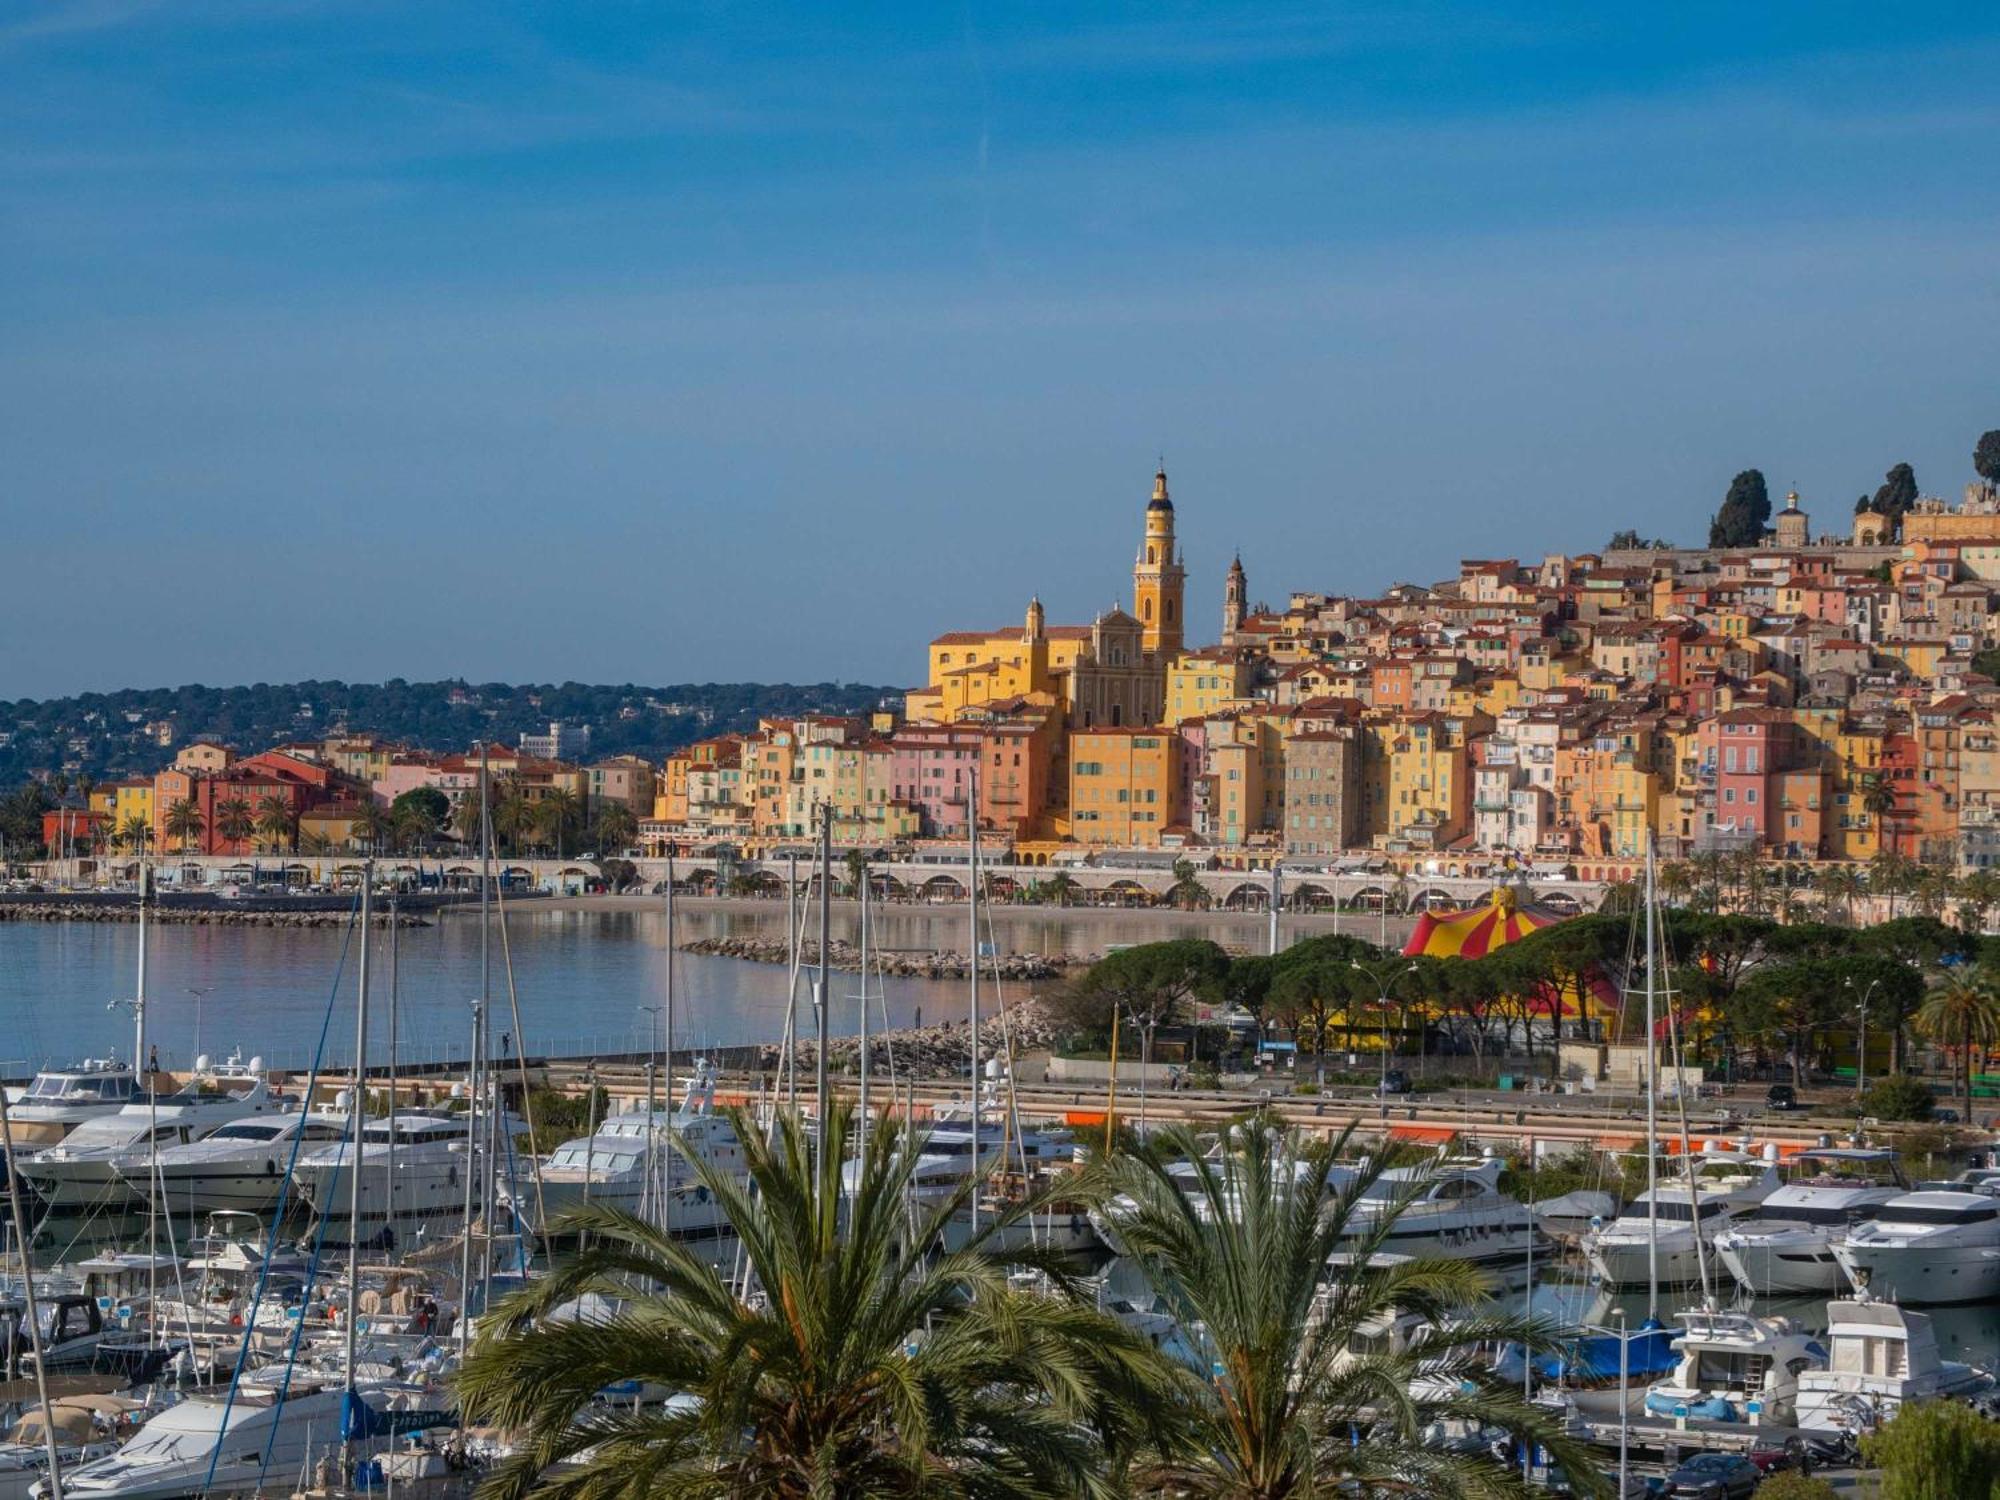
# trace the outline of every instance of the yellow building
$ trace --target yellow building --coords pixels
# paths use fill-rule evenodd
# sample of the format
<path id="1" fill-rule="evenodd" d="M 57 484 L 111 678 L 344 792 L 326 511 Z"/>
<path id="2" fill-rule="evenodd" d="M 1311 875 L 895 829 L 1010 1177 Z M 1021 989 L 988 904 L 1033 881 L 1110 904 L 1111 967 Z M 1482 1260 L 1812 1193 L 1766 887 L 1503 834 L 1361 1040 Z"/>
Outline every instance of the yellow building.
<path id="1" fill-rule="evenodd" d="M 113 831 L 119 835 L 138 818 L 149 831 L 154 827 L 154 784 L 150 778 L 135 778 L 110 784 L 105 790 L 111 794 L 110 818 Z"/>
<path id="2" fill-rule="evenodd" d="M 1387 836 L 1393 841 L 1406 841 L 1414 847 L 1442 849 L 1466 834 L 1470 805 L 1470 771 L 1464 738 L 1444 715 L 1429 712 L 1408 715 L 1391 725 L 1387 782 Z"/>
<path id="3" fill-rule="evenodd" d="M 1163 831 L 1184 819 L 1185 773 L 1179 737 L 1156 729 L 1124 727 L 1073 731 L 1069 742 L 1069 824 L 1072 837 L 1081 843 L 1122 847 L 1159 846 Z"/>
<path id="4" fill-rule="evenodd" d="M 1163 468 L 1156 475 L 1155 486 L 1147 508 L 1142 548 L 1134 573 L 1134 614 L 1143 628 L 1142 649 L 1164 662 L 1180 652 L 1184 636 L 1184 593 L 1185 575 L 1175 537 L 1175 519 Z"/>
<path id="5" fill-rule="evenodd" d="M 1255 670 L 1249 658 L 1234 650 L 1219 649 L 1179 652 L 1168 664 L 1164 722 L 1170 725 L 1208 716 L 1247 700 Z"/>
<path id="6" fill-rule="evenodd" d="M 1133 611 L 1111 608 L 1087 626 L 1048 626 L 1039 600 L 1031 601 L 1021 630 L 953 631 L 930 642 L 925 686 L 906 693 L 905 714 L 912 723 L 954 723 L 970 709 L 1015 698 L 1055 707 L 1070 727 L 1154 725 L 1164 716 L 1167 666 L 1182 649 L 1184 617 L 1184 574 L 1174 535 L 1174 515 L 1163 472 L 1157 475 L 1133 572 Z"/>

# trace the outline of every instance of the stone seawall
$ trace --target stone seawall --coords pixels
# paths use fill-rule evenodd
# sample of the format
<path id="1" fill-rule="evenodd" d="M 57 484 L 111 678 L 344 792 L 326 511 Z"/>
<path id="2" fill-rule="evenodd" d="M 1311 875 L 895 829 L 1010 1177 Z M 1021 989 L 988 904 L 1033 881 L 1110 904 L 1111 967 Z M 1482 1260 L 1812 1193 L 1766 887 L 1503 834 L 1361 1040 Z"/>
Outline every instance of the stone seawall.
<path id="1" fill-rule="evenodd" d="M 346 908 L 291 911 L 162 905 L 154 908 L 150 918 L 155 924 L 298 928 L 335 928 L 347 926 L 352 914 Z M 43 922 L 134 923 L 140 918 L 137 904 L 111 904 L 54 902 L 38 903 L 11 902 L 0 905 L 0 922 Z M 411 913 L 402 913 L 399 925 L 406 927 L 430 927 L 428 918 Z M 388 926 L 390 914 L 381 906 L 372 913 L 374 926 Z"/>
<path id="2" fill-rule="evenodd" d="M 896 1074 L 929 1079 L 962 1076 L 971 1059 L 971 1027 L 965 1019 L 919 1028 L 903 1027 L 870 1036 L 871 1077 L 887 1077 L 892 1052 Z M 1000 1056 L 1010 1033 L 1015 1056 L 1049 1050 L 1057 1033 L 1035 1000 L 1010 1003 L 1005 1019 L 996 1014 L 983 1015 L 980 1030 L 981 1062 Z M 834 1077 L 852 1077 L 859 1073 L 860 1040 L 856 1035 L 829 1039 L 828 1068 Z M 808 1083 L 815 1064 L 816 1042 L 808 1035 L 796 1047 L 802 1080 Z M 779 1068 L 781 1060 L 781 1046 L 765 1045 L 759 1060 L 766 1072 Z M 810 1025 L 809 1009 L 802 1006 L 801 1025 Z"/>
<path id="3" fill-rule="evenodd" d="M 969 976 L 965 956 L 946 949 L 922 953 L 904 951 L 870 952 L 870 968 L 886 976 L 937 979 L 962 979 Z M 1084 955 L 1013 954 L 981 960 L 980 973 L 983 980 L 997 973 L 1001 980 L 1027 982 L 1056 978 L 1095 959 Z M 692 939 L 677 944 L 678 951 L 771 964 L 787 964 L 790 960 L 789 948 L 783 941 L 736 937 Z M 857 946 L 837 939 L 829 945 L 830 967 L 851 972 L 860 969 L 860 953 Z M 803 945 L 802 966 L 809 968 L 817 965 L 819 950 L 816 940 Z"/>

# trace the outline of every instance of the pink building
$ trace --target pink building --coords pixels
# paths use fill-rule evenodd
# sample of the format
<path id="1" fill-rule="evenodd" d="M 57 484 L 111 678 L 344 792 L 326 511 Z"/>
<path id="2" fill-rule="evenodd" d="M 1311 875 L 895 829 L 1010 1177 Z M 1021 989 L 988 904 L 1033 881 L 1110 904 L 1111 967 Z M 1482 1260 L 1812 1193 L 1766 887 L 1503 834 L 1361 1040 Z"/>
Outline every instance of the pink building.
<path id="1" fill-rule="evenodd" d="M 922 821 L 922 834 L 927 837 L 962 837 L 966 835 L 966 800 L 972 767 L 977 763 L 981 746 L 981 732 L 973 726 L 910 724 L 898 731 L 892 740 L 892 800 L 914 806 Z"/>

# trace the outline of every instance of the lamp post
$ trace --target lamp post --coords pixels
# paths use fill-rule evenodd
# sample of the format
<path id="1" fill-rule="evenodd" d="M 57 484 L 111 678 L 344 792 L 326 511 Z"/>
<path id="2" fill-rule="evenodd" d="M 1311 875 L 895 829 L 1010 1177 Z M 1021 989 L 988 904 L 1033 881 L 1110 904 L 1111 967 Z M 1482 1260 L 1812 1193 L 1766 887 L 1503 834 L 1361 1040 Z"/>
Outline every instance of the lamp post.
<path id="1" fill-rule="evenodd" d="M 1857 1091 L 1856 1106 L 1858 1130 L 1863 1107 L 1862 1101 L 1866 1087 L 1866 1050 L 1868 1009 L 1875 989 L 1882 983 L 1879 977 L 1870 982 L 1862 992 L 1856 1009 L 1859 1026 L 1857 1053 Z M 1851 992 L 1856 988 L 1850 975 L 1844 982 L 1844 987 Z"/>
<path id="2" fill-rule="evenodd" d="M 1350 967 L 1374 981 L 1378 990 L 1378 1002 L 1382 1010 L 1380 1081 L 1378 1088 L 1378 1097 L 1385 1113 L 1387 1108 L 1387 1083 L 1389 1048 L 1388 1020 L 1389 1012 L 1389 990 L 1403 974 L 1416 972 L 1418 966 L 1413 962 L 1384 977 L 1355 959 Z"/>

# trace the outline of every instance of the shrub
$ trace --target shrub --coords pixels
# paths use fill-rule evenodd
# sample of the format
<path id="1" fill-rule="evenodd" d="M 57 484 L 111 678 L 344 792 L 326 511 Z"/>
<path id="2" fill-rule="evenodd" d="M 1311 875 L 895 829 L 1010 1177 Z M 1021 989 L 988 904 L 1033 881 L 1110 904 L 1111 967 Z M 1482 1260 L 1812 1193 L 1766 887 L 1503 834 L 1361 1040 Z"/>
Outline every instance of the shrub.
<path id="1" fill-rule="evenodd" d="M 1803 1474 L 1796 1470 L 1783 1470 L 1771 1475 L 1756 1490 L 1757 1500 L 1840 1500 L 1840 1493 L 1827 1479 Z"/>
<path id="2" fill-rule="evenodd" d="M 1884 1120 L 1903 1121 L 1925 1121 L 1931 1118 L 1936 1098 L 1923 1080 L 1907 1075 L 1895 1075 L 1880 1079 L 1869 1086 L 1862 1098 L 1862 1113 Z"/>
<path id="3" fill-rule="evenodd" d="M 1862 1449 L 1866 1462 L 1883 1470 L 1882 1500 L 1959 1500 L 1988 1495 L 2000 1480 L 2000 1428 L 1969 1407 L 1948 1400 L 1907 1403 L 1881 1429 L 1863 1438 Z"/>

